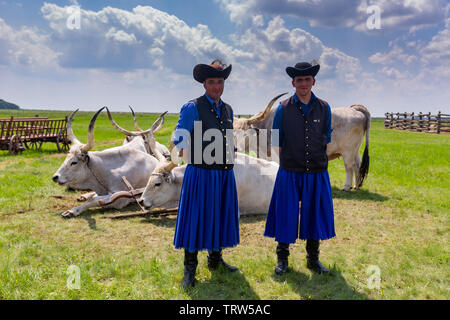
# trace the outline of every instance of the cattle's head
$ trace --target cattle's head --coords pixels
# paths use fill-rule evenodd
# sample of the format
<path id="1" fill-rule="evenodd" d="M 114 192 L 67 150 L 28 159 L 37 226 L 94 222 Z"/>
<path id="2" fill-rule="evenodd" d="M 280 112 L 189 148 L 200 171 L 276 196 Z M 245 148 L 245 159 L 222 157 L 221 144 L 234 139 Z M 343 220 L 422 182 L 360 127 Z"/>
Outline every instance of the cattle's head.
<path id="1" fill-rule="evenodd" d="M 154 134 L 159 131 L 162 127 L 164 123 L 164 117 L 167 113 L 167 111 L 161 114 L 158 118 L 153 124 L 151 128 L 147 130 L 142 130 L 137 123 L 136 116 L 133 109 L 129 106 L 133 116 L 134 126 L 137 131 L 130 131 L 123 128 L 118 125 L 114 120 L 108 108 L 107 108 L 108 117 L 110 121 L 114 128 L 126 135 L 126 139 L 125 142 L 129 142 L 137 137 L 141 137 L 143 139 L 148 153 L 153 155 L 149 145 L 155 142 Z"/>
<path id="2" fill-rule="evenodd" d="M 88 180 L 92 179 L 92 174 L 89 169 L 88 166 L 90 160 L 89 151 L 95 146 L 94 137 L 94 127 L 97 117 L 104 108 L 102 108 L 96 112 L 90 122 L 88 132 L 88 140 L 87 144 L 82 144 L 76 137 L 73 132 L 72 126 L 72 122 L 77 110 L 72 113 L 68 119 L 67 124 L 67 136 L 72 144 L 71 148 L 67 155 L 65 160 L 63 163 L 52 177 L 53 181 L 61 185 L 77 189 L 84 189 L 89 188 L 86 183 Z"/>
<path id="3" fill-rule="evenodd" d="M 176 149 L 172 148 L 171 156 L 175 159 L 175 162 L 171 160 L 169 162 L 156 148 L 155 142 L 151 141 L 149 145 L 151 151 L 159 161 L 159 163 L 151 174 L 145 189 L 139 201 L 146 209 L 157 207 L 161 207 L 175 198 L 177 193 L 176 178 L 171 170 L 178 166 L 179 159 L 176 153 Z"/>
<path id="4" fill-rule="evenodd" d="M 160 163 L 154 170 L 151 175 L 144 191 L 139 201 L 146 209 L 162 207 L 169 202 L 174 200 L 176 198 L 177 190 L 176 179 L 171 170 L 177 166 L 177 165 L 170 161 L 160 162 Z"/>
<path id="5" fill-rule="evenodd" d="M 233 124 L 234 134 L 234 141 L 235 145 L 239 152 L 244 152 L 248 149 L 251 142 L 251 137 L 255 137 L 259 129 L 252 126 L 256 123 L 260 122 L 266 119 L 269 114 L 272 107 L 276 100 L 288 93 L 284 93 L 277 96 L 272 99 L 264 110 L 249 118 L 234 118 Z M 249 148 L 252 149 L 252 147 Z"/>

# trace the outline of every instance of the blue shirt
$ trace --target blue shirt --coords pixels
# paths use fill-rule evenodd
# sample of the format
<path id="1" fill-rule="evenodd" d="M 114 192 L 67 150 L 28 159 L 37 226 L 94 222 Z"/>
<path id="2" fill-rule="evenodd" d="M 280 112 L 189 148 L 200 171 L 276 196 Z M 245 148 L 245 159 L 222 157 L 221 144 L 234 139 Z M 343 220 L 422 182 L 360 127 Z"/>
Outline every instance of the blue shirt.
<path id="1" fill-rule="evenodd" d="M 180 115 L 174 134 L 174 145 L 178 145 L 183 139 L 178 130 L 183 129 L 192 132 L 194 128 L 194 121 L 200 121 L 200 119 L 196 103 L 194 101 L 190 101 L 183 105 L 180 111 Z M 204 95 L 211 104 L 213 108 L 219 117 L 221 116 L 221 108 L 223 104 L 222 100 L 220 100 L 218 105 L 205 93 Z M 234 120 L 232 112 L 231 118 Z"/>
<path id="2" fill-rule="evenodd" d="M 272 139 L 272 145 L 277 147 L 282 146 L 282 142 L 284 138 L 282 125 L 283 123 L 283 109 L 280 103 L 275 113 L 272 129 L 279 129 L 279 141 L 276 141 L 276 139 Z M 297 96 L 294 92 L 294 102 L 300 102 L 306 115 L 310 109 L 311 104 L 314 99 L 317 99 L 313 92 L 311 93 L 311 97 L 310 101 L 306 104 L 302 103 Z M 331 142 L 331 136 L 332 132 L 331 123 L 331 109 L 328 104 L 327 115 L 327 121 L 326 125 L 328 129 L 327 134 L 327 144 Z M 272 137 L 274 136 L 272 132 Z"/>

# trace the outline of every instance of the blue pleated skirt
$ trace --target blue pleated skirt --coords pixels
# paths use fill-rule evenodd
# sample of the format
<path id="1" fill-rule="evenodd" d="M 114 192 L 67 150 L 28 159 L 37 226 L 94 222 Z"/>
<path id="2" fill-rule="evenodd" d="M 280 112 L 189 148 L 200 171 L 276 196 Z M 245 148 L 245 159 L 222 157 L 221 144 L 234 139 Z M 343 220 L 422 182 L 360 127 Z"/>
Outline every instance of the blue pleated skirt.
<path id="1" fill-rule="evenodd" d="M 174 246 L 178 249 L 184 248 L 192 252 L 196 250 L 202 250 L 217 251 L 222 248 L 233 247 L 239 244 L 239 224 L 238 199 L 235 178 L 233 170 L 215 170 L 199 168 L 192 165 L 187 165 L 182 184 L 174 240 Z"/>
<path id="2" fill-rule="evenodd" d="M 297 238 L 304 240 L 310 239 L 319 240 L 324 240 L 335 237 L 334 218 L 331 188 L 328 171 L 327 170 L 317 173 L 299 173 L 286 170 L 280 167 L 276 179 L 266 222 L 264 236 L 271 237 L 275 237 L 276 242 L 289 243 L 295 243 Z M 300 218 L 299 217 L 299 201 L 301 201 Z"/>

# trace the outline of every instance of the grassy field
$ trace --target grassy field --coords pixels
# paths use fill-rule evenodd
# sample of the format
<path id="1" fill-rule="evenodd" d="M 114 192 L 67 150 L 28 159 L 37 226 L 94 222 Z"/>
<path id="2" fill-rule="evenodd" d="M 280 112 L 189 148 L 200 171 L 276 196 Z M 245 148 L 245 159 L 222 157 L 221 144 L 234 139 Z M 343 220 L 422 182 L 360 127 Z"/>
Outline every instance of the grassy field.
<path id="1" fill-rule="evenodd" d="M 441 135 L 385 130 L 381 120 L 373 120 L 370 141 L 370 174 L 361 190 L 348 192 L 340 191 L 346 179 L 342 159 L 331 161 L 329 167 L 334 197 L 336 237 L 321 244 L 321 261 L 332 269 L 332 276 L 314 276 L 306 267 L 304 242 L 299 241 L 291 247 L 290 270 L 285 276 L 278 276 L 273 272 L 276 261 L 274 240 L 263 236 L 265 216 L 242 217 L 240 221 L 241 244 L 224 252 L 224 259 L 240 268 L 239 273 L 210 272 L 206 266 L 206 253 L 200 252 L 196 286 L 191 290 L 182 290 L 179 285 L 183 274 L 183 252 L 172 245 L 176 216 L 109 220 L 118 210 L 90 210 L 78 218 L 65 220 L 58 214 L 74 206 L 80 192 L 70 192 L 54 183 L 51 178 L 66 156 L 57 152 L 56 145 L 48 143 L 39 151 L 26 151 L 20 156 L 10 156 L 7 151 L 0 151 L 0 299 L 449 299 L 450 278 L 449 257 L 450 171 L 450 135 Z M 122 144 L 123 136 L 113 129 L 104 112 L 96 122 L 96 151 Z M 93 113 L 79 113 L 73 126 L 79 141 L 86 141 L 88 123 Z M 41 111 L 0 111 L 0 118 L 12 115 L 63 117 L 67 112 Z M 163 130 L 156 135 L 158 141 L 167 145 L 178 116 L 168 115 Z M 81 273 L 79 289 L 69 289 L 67 283 L 72 265 L 78 267 Z M 138 114 L 140 127 L 149 128 L 158 115 Z M 133 129 L 130 114 L 115 114 L 116 121 L 125 128 Z M 133 204 L 120 212 L 136 212 L 139 208 Z"/>

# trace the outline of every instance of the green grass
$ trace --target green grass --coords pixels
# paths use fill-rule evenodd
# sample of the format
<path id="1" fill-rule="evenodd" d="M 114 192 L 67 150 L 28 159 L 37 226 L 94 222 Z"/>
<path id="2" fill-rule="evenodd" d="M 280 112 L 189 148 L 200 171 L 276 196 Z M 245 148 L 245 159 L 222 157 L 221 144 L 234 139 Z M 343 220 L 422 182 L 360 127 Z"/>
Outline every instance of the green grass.
<path id="1" fill-rule="evenodd" d="M 449 261 L 450 135 L 425 134 L 384 129 L 382 121 L 373 120 L 370 141 L 370 173 L 361 191 L 341 192 L 345 179 L 344 163 L 340 159 L 330 162 L 329 169 L 333 190 L 337 237 L 321 244 L 321 261 L 332 269 L 332 276 L 314 276 L 306 267 L 304 242 L 299 241 L 291 247 L 290 272 L 281 277 L 274 274 L 276 244 L 273 239 L 263 237 L 265 216 L 242 217 L 240 225 L 241 242 L 236 248 L 225 250 L 224 259 L 240 268 L 240 273 L 210 272 L 206 266 L 206 252 L 200 252 L 196 286 L 191 290 L 182 290 L 179 284 L 183 274 L 183 251 L 174 249 L 172 245 L 176 216 L 110 220 L 119 210 L 91 209 L 77 219 L 64 220 L 58 214 L 76 205 L 76 199 L 80 192 L 70 192 L 52 182 L 51 177 L 65 158 L 57 152 L 55 144 L 44 144 L 41 151 L 26 150 L 22 155 L 10 156 L 7 151 L 0 151 L 0 299 L 449 299 Z M 114 130 L 103 112 L 95 125 L 96 151 L 122 144 L 123 136 Z M 73 131 L 82 142 L 86 141 L 88 123 L 93 113 L 80 112 L 75 119 Z M 157 140 L 167 145 L 178 116 L 168 114 L 163 130 L 157 134 Z M 69 276 L 67 270 L 72 264 L 80 267 L 80 290 L 69 290 L 66 283 Z M 381 280 L 380 288 L 369 289 L 369 265 L 379 266 Z M 126 113 L 116 113 L 114 118 L 124 128 L 133 129 L 132 118 Z M 147 129 L 158 116 L 154 114 L 137 114 L 140 126 Z M 2 111 L 0 117 L 12 115 L 33 116 L 37 111 Z M 67 112 L 39 111 L 40 116 L 63 117 Z M 119 212 L 135 212 L 139 210 L 135 204 Z"/>

